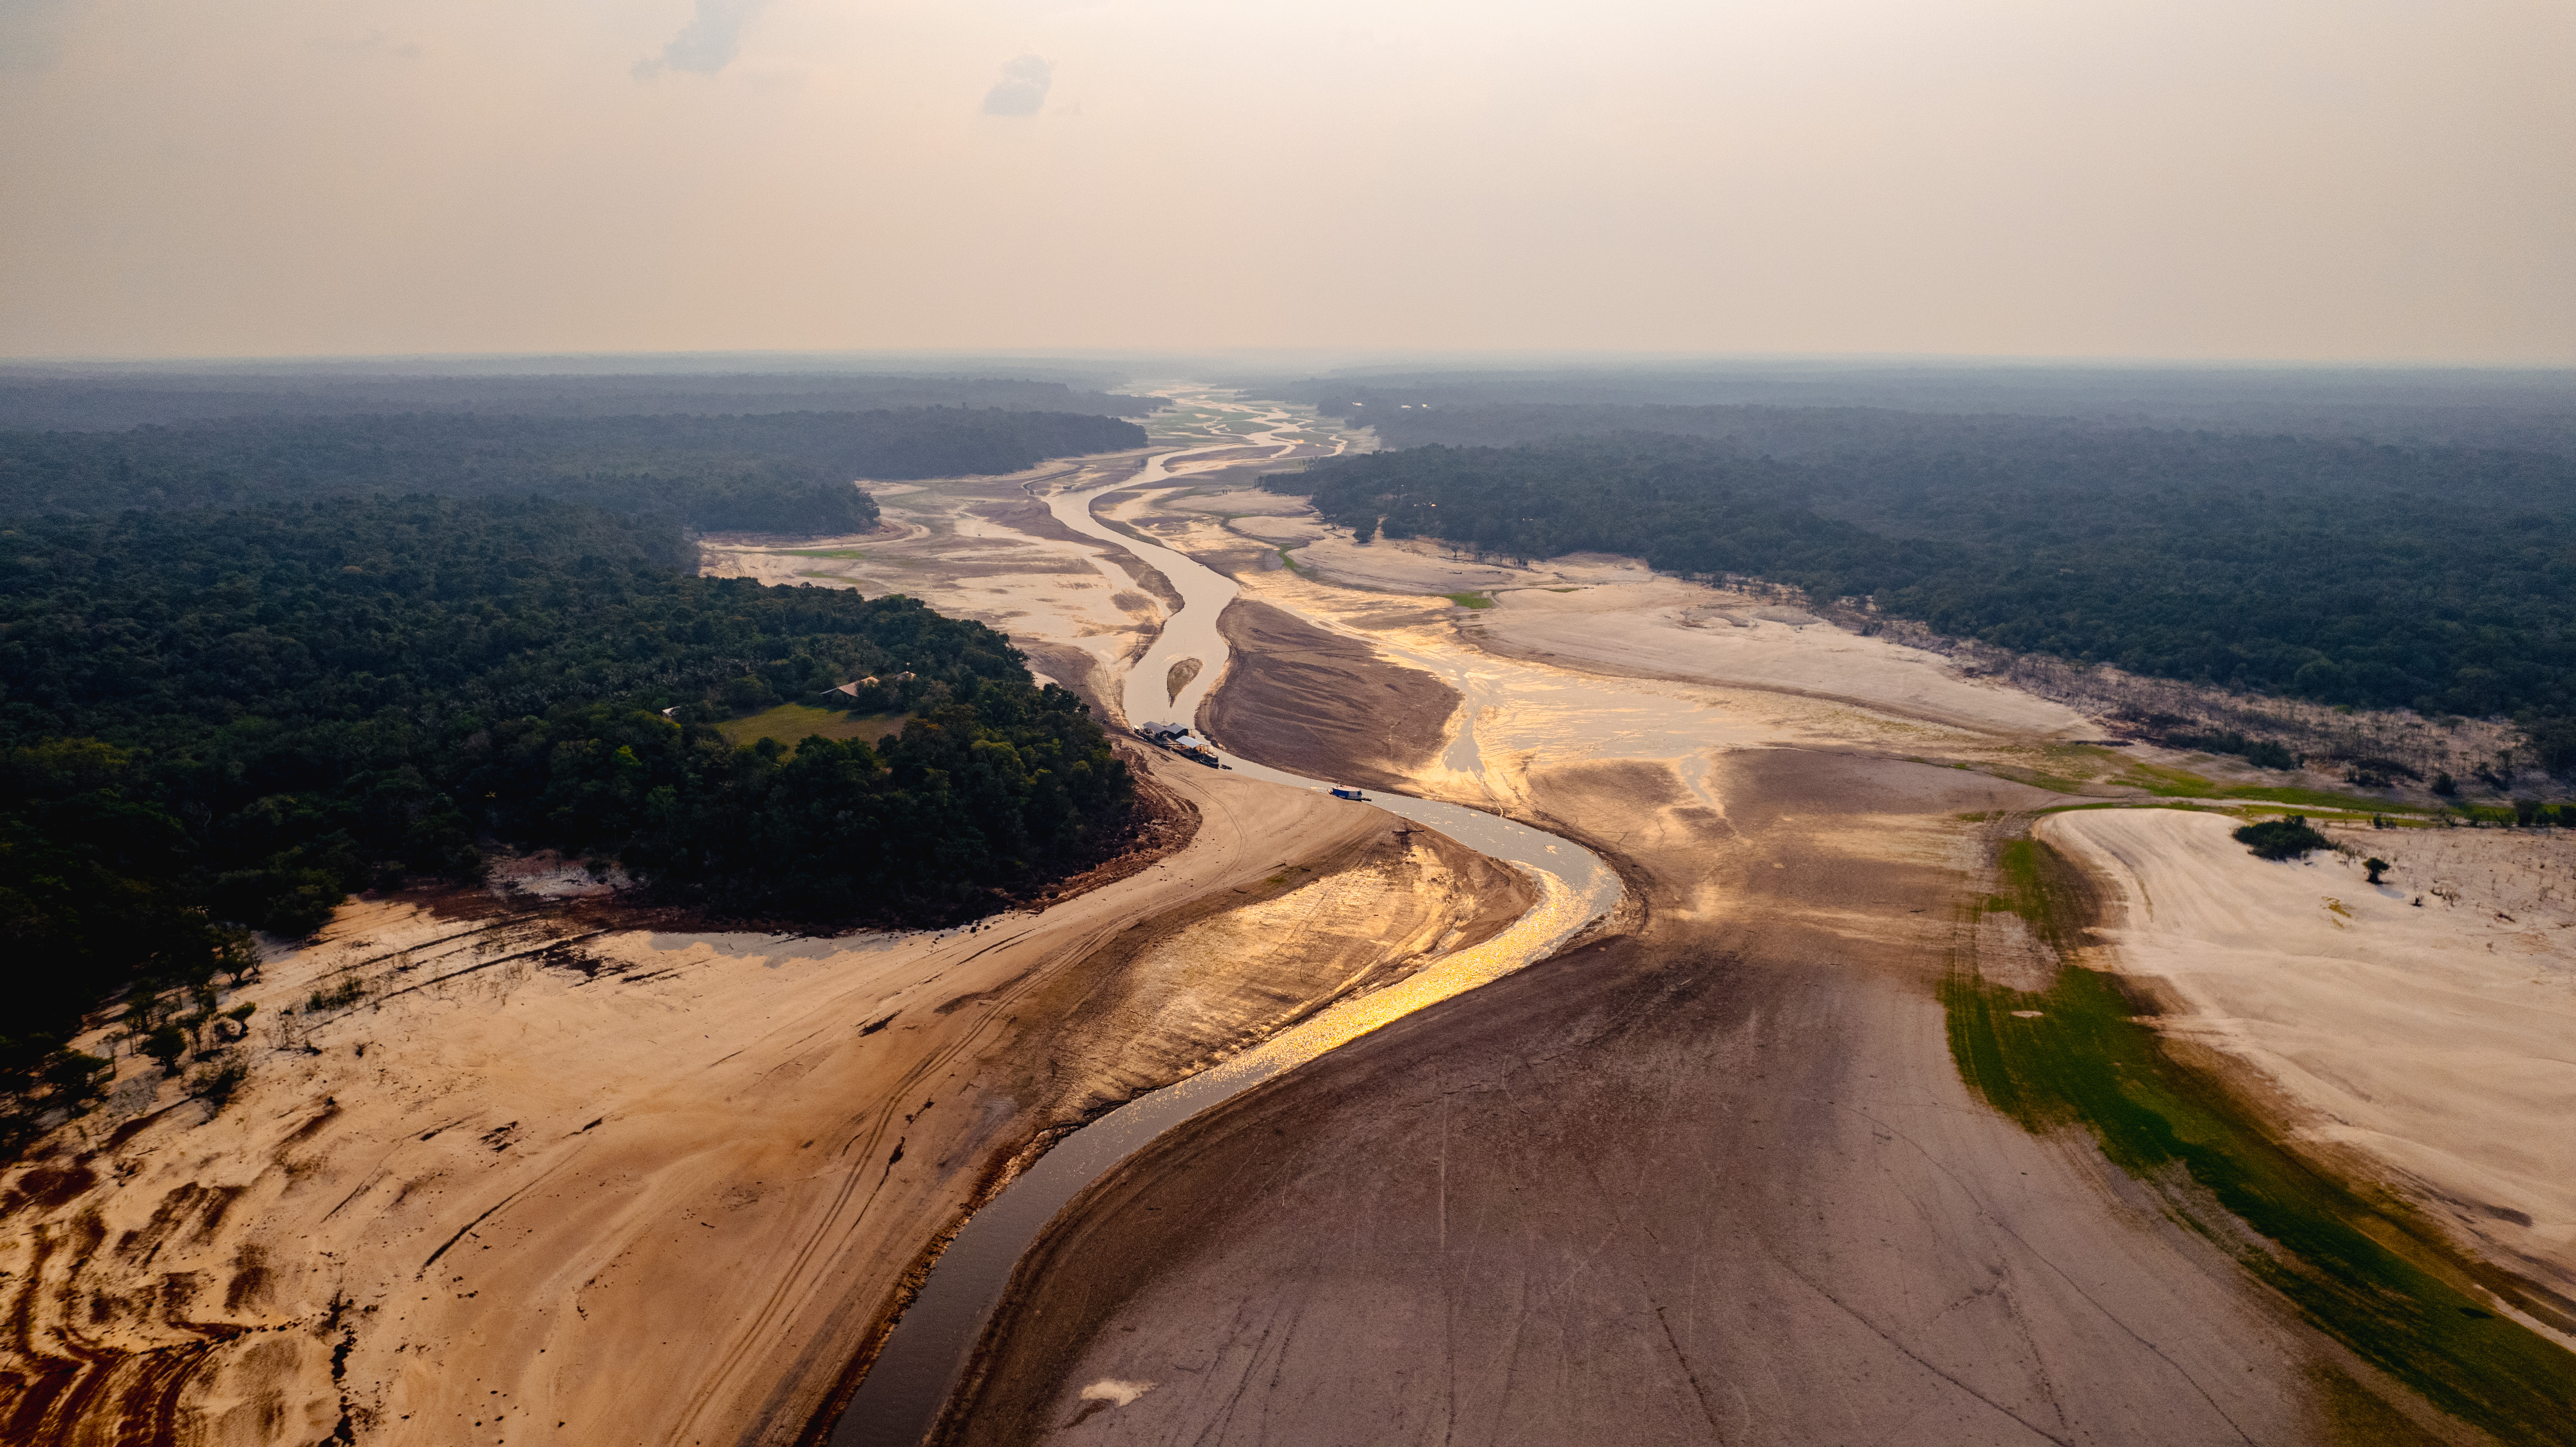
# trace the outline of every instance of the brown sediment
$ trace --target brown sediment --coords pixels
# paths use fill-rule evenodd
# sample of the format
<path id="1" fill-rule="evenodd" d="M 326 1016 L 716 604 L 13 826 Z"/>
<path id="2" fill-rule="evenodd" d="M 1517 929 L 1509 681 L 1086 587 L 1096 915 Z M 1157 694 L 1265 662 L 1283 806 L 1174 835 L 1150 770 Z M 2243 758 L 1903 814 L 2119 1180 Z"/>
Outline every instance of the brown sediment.
<path id="1" fill-rule="evenodd" d="M 1270 604 L 1239 598 L 1219 615 L 1218 628 L 1232 650 L 1225 684 L 1202 707 L 1201 720 L 1218 744 L 1284 769 L 1384 789 L 1404 789 L 1410 773 L 1438 756 L 1461 696 L 1429 673 L 1385 661 L 1364 643 L 1323 631 Z"/>
<path id="2" fill-rule="evenodd" d="M 1581 948 L 1387 1027 L 1171 1131 L 1068 1206 L 1024 1262 L 986 1348 L 992 1367 L 949 1442 L 1465 1440 L 1941 1443 L 2033 1439 L 2147 1443 L 2317 1440 L 2324 1433 L 2312 1333 L 2244 1287 L 2218 1246 L 2173 1224 L 2089 1148 L 2030 1135 L 1970 1097 L 1949 1055 L 1935 991 L 1961 908 L 1978 898 L 1979 829 L 1959 816 L 2048 803 L 2041 791 L 1926 765 L 1791 749 L 1725 755 L 1713 781 L 1723 815 L 1653 762 L 1584 763 L 1532 774 L 1533 805 L 1617 845 L 1649 907 L 1636 932 Z M 1107 1377 L 1154 1389 L 1071 1428 L 1082 1386 Z"/>
<path id="3" fill-rule="evenodd" d="M 1203 660 L 1195 658 L 1187 658 L 1174 661 L 1166 675 L 1167 700 L 1176 700 L 1178 693 L 1192 682 L 1204 668 Z"/>

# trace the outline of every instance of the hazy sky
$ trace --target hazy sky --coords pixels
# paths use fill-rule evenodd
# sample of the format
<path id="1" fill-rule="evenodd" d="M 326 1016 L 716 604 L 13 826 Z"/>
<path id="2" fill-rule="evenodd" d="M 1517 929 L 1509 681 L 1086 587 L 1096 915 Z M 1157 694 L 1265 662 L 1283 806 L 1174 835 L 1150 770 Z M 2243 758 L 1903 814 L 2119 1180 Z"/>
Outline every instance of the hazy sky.
<path id="1" fill-rule="evenodd" d="M 1475 347 L 2540 362 L 2576 362 L 2576 0 L 2126 0 L 1272 0 L 0 0 L 0 356 L 201 355 L 738 348 Z"/>

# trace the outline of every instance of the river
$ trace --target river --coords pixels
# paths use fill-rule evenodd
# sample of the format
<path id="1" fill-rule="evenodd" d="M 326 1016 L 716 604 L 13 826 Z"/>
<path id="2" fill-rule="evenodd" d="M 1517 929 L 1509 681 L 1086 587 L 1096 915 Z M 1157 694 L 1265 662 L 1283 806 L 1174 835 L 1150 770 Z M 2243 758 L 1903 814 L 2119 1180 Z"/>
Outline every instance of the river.
<path id="1" fill-rule="evenodd" d="M 1482 944 L 1448 956 L 1392 986 L 1345 1001 L 1216 1066 L 1123 1105 L 1063 1139 L 971 1219 L 941 1258 L 833 1431 L 831 1447 L 916 1447 L 934 1426 L 1020 1257 L 1064 1203 L 1154 1136 L 1288 1069 L 1432 1004 L 1493 981 L 1552 953 L 1616 905 L 1622 887 L 1614 871 L 1580 845 L 1479 810 L 1402 796 L 1372 795 L 1376 806 L 1527 871 L 1540 887 L 1540 901 L 1511 928 Z M 1228 649 L 1215 618 L 1238 594 L 1236 583 L 1177 552 L 1127 536 L 1100 523 L 1091 510 L 1098 496 L 1169 479 L 1168 463 L 1205 447 L 1156 454 L 1136 475 L 1108 487 L 1047 498 L 1053 516 L 1076 531 L 1119 547 L 1161 571 L 1184 600 L 1147 654 L 1129 673 L 1122 696 L 1128 720 L 1190 719 L 1223 672 Z M 1219 752 L 1242 777 L 1299 789 L 1322 790 L 1327 784 Z M 1168 696 L 1165 680 L 1172 661 L 1201 659 L 1202 671 L 1176 698 Z"/>

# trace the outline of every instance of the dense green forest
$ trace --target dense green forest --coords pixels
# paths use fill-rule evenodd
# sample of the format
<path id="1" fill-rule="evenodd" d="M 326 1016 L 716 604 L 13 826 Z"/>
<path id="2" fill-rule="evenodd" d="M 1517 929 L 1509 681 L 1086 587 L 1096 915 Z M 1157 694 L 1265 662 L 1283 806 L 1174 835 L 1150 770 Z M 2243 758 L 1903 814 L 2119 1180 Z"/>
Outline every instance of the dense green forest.
<path id="1" fill-rule="evenodd" d="M 1131 781 L 1082 703 L 1054 686 L 1038 689 L 1004 636 L 897 597 L 694 577 L 694 549 L 670 523 L 545 500 L 406 496 L 0 524 L 0 933 L 8 988 L 0 1064 L 21 1072 L 45 1062 L 83 1009 L 128 980 L 201 978 L 227 958 L 229 922 L 303 934 L 349 891 L 410 876 L 476 877 L 485 840 L 613 856 L 659 899 L 736 918 L 820 926 L 959 920 L 1116 847 L 1131 809 Z M 887 740 L 728 747 L 711 722 L 875 674 L 854 707 L 915 715 Z"/>
<path id="2" fill-rule="evenodd" d="M 1633 430 L 1704 432 L 1678 414 L 1708 411 L 1815 413 L 1874 411 L 1931 422 L 1947 417 L 2009 425 L 2157 428 L 2363 439 L 2376 442 L 2497 447 L 2576 453 L 2576 371 L 2561 369 L 2097 365 L 1822 360 L 1683 363 L 1465 372 L 1374 369 L 1259 385 L 1260 396 L 1316 404 L 1324 413 L 1377 423 L 1388 446 L 1502 444 L 1558 433 Z M 1557 414 L 1547 435 L 1524 430 L 1548 411 Z M 1647 407 L 1666 414 L 1653 421 L 1635 414 Z M 1596 414 L 1574 423 L 1575 408 Z"/>
<path id="3" fill-rule="evenodd" d="M 2554 715 L 2576 710 L 2576 461 L 2544 454 L 2147 430 L 2000 430 L 1971 446 L 1855 445 L 1782 461 L 1715 439 L 1645 434 L 1569 437 L 1500 448 L 1432 446 L 1325 460 L 1265 485 L 1311 496 L 1328 520 L 1393 537 L 1425 535 L 1524 560 L 1593 549 L 1639 556 L 1670 572 L 1745 575 L 1799 586 L 1818 599 L 1860 598 L 1953 635 L 2158 675 L 2341 703 L 2413 707 L 2428 713 Z"/>
<path id="4" fill-rule="evenodd" d="M 1713 405 L 1513 404 L 1417 405 L 1382 401 L 1346 403 L 1339 411 L 1351 424 L 1371 426 L 1385 447 L 1502 446 L 1568 436 L 1652 433 L 1723 439 L 1748 454 L 1790 458 L 1863 449 L 1902 449 L 1917 452 L 2008 447 L 2102 430 L 2071 419 L 1950 415 L 1881 409 Z"/>
<path id="5" fill-rule="evenodd" d="M 823 534 L 861 531 L 876 522 L 876 506 L 851 480 L 1012 472 L 1048 458 L 1143 446 L 1145 433 L 1136 424 L 1102 416 L 951 408 L 710 416 L 530 417 L 458 414 L 228 419 L 109 432 L 0 432 L 0 516 L 107 512 L 125 508 L 221 507 L 334 493 L 546 497 L 663 516 L 695 529 Z"/>
<path id="6" fill-rule="evenodd" d="M 548 417 L 863 411 L 927 407 L 999 408 L 1013 411 L 1139 417 L 1158 409 L 1162 400 L 1093 390 L 1103 378 L 1083 375 L 1081 386 L 1029 377 L 1023 361 L 1008 375 L 917 375 L 808 369 L 717 372 L 640 367 L 617 373 L 578 369 L 600 365 L 598 358 L 543 359 L 523 358 L 501 364 L 525 370 L 468 370 L 423 374 L 348 366 L 239 366 L 219 369 L 75 368 L 0 364 L 0 429 L 101 430 L 226 417 L 458 412 Z"/>

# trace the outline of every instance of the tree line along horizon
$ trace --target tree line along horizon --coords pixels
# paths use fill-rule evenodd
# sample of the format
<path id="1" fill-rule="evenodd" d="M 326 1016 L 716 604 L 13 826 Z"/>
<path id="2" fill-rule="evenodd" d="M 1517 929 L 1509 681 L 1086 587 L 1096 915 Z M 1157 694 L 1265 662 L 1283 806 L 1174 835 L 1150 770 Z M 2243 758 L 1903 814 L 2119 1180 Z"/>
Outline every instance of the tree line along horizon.
<path id="1" fill-rule="evenodd" d="M 1089 863 L 1124 837 L 1133 785 L 1079 700 L 1035 683 L 1004 636 L 900 598 L 696 577 L 695 532 L 852 533 L 877 523 L 875 503 L 847 480 L 1010 472 L 1049 457 L 1143 446 L 1142 429 L 1102 415 L 920 407 L 753 415 L 244 417 L 93 432 L 0 431 L 0 913 L 16 1002 L 0 1021 L 0 1070 L 44 1072 L 82 1013 L 119 986 L 202 978 L 241 953 L 240 926 L 305 933 L 352 890 L 414 877 L 474 878 L 489 847 L 548 847 L 620 861 L 654 900 L 802 928 L 957 920 Z M 1833 409 L 1591 409 L 1504 409 L 1484 425 L 1536 433 L 1499 447 L 1442 442 L 1329 460 L 1266 481 L 1363 535 L 1436 537 L 1514 557 L 1622 551 L 1671 572 L 1759 576 L 2011 647 L 2254 690 L 2523 718 L 2552 764 L 2576 762 L 2571 469 L 2558 455 Z M 865 676 L 916 675 L 849 703 L 910 718 L 882 742 L 727 745 L 714 722 Z"/>
<path id="2" fill-rule="evenodd" d="M 2061 419 L 1951 418 L 1839 408 L 1496 407 L 1449 410 L 1444 434 L 1523 436 L 1508 443 L 1440 442 L 1319 460 L 1263 486 L 1310 497 L 1322 517 L 1360 537 L 1429 538 L 1520 561 L 1593 550 L 1640 557 L 1661 571 L 1790 585 L 1821 601 L 1849 599 L 1951 636 L 2159 677 L 2322 703 L 2517 720 L 2550 773 L 2576 768 L 2576 457 L 2553 452 L 2074 425 Z M 1691 413 L 1692 432 L 1651 431 L 1675 412 Z M 1631 430 L 1551 433 L 1626 422 Z"/>

